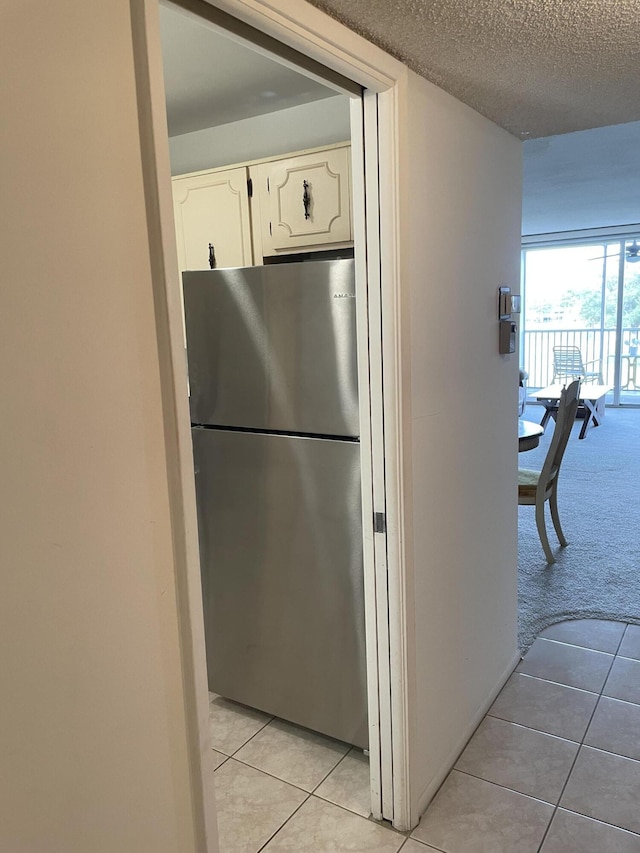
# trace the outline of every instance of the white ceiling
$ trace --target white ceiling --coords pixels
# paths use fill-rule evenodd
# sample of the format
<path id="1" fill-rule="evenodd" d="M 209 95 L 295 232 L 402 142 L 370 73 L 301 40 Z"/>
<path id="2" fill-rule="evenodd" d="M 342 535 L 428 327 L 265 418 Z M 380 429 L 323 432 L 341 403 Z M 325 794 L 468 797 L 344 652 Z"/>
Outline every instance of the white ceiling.
<path id="1" fill-rule="evenodd" d="M 523 235 L 543 234 L 608 227 L 613 228 L 640 223 L 640 171 L 638 167 L 638 153 L 640 149 L 640 121 L 625 124 L 531 140 L 523 144 Z"/>
<path id="2" fill-rule="evenodd" d="M 217 33 L 211 25 L 177 8 L 160 5 L 160 18 L 169 136 L 175 136 L 221 125 L 334 96 L 335 91 L 261 54 Z"/>
<path id="3" fill-rule="evenodd" d="M 314 4 L 403 61 L 406 65 L 518 137 L 527 139 L 640 120 L 640 5 L 638 0 L 309 0 Z"/>

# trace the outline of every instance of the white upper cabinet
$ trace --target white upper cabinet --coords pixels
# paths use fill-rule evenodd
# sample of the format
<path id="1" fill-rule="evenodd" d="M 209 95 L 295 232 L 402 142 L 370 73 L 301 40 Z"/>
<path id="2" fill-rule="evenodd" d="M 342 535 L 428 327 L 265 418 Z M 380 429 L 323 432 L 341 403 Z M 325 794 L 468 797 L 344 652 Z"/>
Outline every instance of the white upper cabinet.
<path id="1" fill-rule="evenodd" d="M 264 163 L 250 168 L 254 189 L 254 203 L 258 203 L 261 222 L 262 252 L 264 256 L 283 254 L 290 251 L 313 250 L 351 242 L 353 238 L 351 221 L 350 188 L 350 145 L 345 145 Z"/>
<path id="2" fill-rule="evenodd" d="M 264 257 L 352 246 L 350 144 L 344 143 L 325 148 L 221 169 L 214 169 L 172 178 L 179 271 L 210 269 L 210 244 L 217 268 L 259 265 Z"/>
<path id="3" fill-rule="evenodd" d="M 214 254 L 216 267 L 236 267 L 252 265 L 253 261 L 248 188 L 248 172 L 246 166 L 230 169 L 218 170 L 174 178 L 172 182 L 178 257 L 180 271 L 210 269 L 210 251 Z"/>

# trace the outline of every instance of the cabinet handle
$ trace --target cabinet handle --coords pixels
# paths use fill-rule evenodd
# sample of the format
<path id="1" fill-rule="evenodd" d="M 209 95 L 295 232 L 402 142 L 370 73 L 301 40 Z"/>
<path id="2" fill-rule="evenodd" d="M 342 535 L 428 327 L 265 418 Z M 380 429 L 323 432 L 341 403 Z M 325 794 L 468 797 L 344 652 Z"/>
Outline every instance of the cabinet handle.
<path id="1" fill-rule="evenodd" d="M 209 265 L 210 269 L 215 269 L 217 265 L 215 254 L 215 250 L 213 244 L 209 242 Z"/>
<path id="2" fill-rule="evenodd" d="M 304 180 L 303 183 L 303 197 L 304 217 L 307 221 L 310 217 L 310 213 L 309 209 L 310 207 L 311 199 L 309 191 L 309 185 L 308 181 Z"/>

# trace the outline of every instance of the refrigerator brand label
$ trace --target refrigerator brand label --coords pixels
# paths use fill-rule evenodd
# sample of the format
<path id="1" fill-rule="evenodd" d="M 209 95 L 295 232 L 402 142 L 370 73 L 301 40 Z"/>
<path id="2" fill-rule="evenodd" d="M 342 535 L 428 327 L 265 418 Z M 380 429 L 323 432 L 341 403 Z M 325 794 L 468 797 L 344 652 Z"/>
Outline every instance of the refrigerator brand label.
<path id="1" fill-rule="evenodd" d="M 333 294 L 333 298 L 335 299 L 350 298 L 355 298 L 355 294 L 349 293 L 339 292 Z"/>

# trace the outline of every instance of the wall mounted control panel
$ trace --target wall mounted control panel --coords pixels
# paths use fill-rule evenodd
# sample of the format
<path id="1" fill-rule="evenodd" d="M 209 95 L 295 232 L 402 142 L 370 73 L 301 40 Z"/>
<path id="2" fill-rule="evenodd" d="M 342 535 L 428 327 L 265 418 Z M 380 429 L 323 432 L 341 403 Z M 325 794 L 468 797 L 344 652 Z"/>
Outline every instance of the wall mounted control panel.
<path id="1" fill-rule="evenodd" d="M 517 327 L 516 323 L 509 320 L 501 320 L 499 326 L 499 354 L 505 354 L 514 353 L 516 350 L 516 343 Z"/>
<path id="2" fill-rule="evenodd" d="M 502 286 L 498 288 L 498 310 L 499 332 L 499 354 L 505 354 L 514 353 L 516 349 L 517 324 L 512 320 L 512 313 L 520 313 L 520 296 L 511 293 L 511 288 L 506 286 Z"/>

